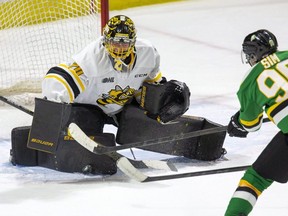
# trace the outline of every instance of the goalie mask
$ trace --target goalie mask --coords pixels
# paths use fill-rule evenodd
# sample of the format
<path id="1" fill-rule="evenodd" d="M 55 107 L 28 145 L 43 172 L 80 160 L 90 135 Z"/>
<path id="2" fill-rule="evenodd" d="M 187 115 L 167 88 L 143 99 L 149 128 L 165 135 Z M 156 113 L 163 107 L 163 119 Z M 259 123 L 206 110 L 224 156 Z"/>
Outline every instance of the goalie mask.
<path id="1" fill-rule="evenodd" d="M 246 36 L 242 45 L 243 49 L 242 50 L 242 62 L 248 63 L 252 66 L 254 65 L 262 59 L 267 56 L 277 51 L 278 45 L 277 39 L 276 39 L 275 35 L 268 31 L 269 30 L 261 29 Z M 243 59 L 247 59 L 244 62 Z"/>
<path id="2" fill-rule="evenodd" d="M 110 56 L 115 59 L 125 60 L 129 55 L 133 52 L 136 40 L 136 30 L 133 21 L 128 17 L 124 15 L 118 15 L 113 17 L 108 21 L 108 22 L 104 28 L 103 34 L 104 38 L 104 45 Z"/>

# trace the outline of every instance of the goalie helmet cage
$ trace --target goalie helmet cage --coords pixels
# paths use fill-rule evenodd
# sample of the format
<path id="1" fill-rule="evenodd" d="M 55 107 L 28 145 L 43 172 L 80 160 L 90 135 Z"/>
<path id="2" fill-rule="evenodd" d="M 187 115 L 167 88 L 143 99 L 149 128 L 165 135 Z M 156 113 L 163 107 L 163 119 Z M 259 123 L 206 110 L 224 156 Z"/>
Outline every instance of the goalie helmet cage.
<path id="1" fill-rule="evenodd" d="M 34 103 L 34 96 L 41 96 L 41 82 L 49 68 L 63 62 L 69 62 L 72 55 L 94 40 L 101 35 L 104 26 L 109 18 L 109 0 L 8 0 L 0 3 L 0 48 L 1 46 L 0 57 L 1 61 L 0 68 L 0 95 L 6 97 L 20 104 L 31 105 Z"/>

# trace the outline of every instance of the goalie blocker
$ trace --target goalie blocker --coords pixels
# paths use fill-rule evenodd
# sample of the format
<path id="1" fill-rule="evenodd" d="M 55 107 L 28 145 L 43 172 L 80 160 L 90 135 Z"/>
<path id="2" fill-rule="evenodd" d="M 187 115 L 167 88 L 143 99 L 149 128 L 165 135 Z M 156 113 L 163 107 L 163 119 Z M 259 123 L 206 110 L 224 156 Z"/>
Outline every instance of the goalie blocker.
<path id="1" fill-rule="evenodd" d="M 105 119 L 101 110 L 94 106 L 79 104 L 69 104 L 57 103 L 46 100 L 35 98 L 35 110 L 33 118 L 32 126 L 13 128 L 12 133 L 11 161 L 14 165 L 37 166 L 44 167 L 64 172 L 79 172 L 95 174 L 116 174 L 117 168 L 115 161 L 106 155 L 95 155 L 78 144 L 68 133 L 67 128 L 72 121 L 82 127 L 89 137 L 108 146 L 115 146 L 115 134 L 103 133 L 103 128 Z"/>

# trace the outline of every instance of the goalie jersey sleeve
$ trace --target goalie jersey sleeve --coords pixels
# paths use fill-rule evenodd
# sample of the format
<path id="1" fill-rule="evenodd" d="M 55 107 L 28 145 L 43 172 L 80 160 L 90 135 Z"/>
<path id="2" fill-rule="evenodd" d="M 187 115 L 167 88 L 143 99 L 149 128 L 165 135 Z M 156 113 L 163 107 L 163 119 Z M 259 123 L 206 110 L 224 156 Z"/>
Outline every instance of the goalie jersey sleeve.
<path id="1" fill-rule="evenodd" d="M 107 114 L 115 114 L 121 111 L 126 103 L 133 97 L 139 98 L 143 82 L 159 82 L 163 79 L 159 68 L 160 62 L 160 57 L 156 49 L 148 41 L 137 39 L 135 47 L 135 62 L 130 72 L 120 72 L 115 69 L 102 43 L 101 38 L 90 44 L 81 51 L 72 57 L 74 62 L 72 65 L 66 64 L 61 64 L 50 69 L 46 75 L 42 83 L 42 92 L 43 96 L 50 100 L 69 103 L 75 102 L 95 105 L 101 108 Z"/>
<path id="2" fill-rule="evenodd" d="M 87 79 L 82 70 L 75 62 L 71 65 L 65 64 L 61 64 L 57 66 L 51 68 L 47 73 L 42 84 L 42 92 L 43 96 L 50 100 L 59 102 L 72 103 L 76 97 L 84 91 L 86 87 Z"/>
<path id="3" fill-rule="evenodd" d="M 240 86 L 237 95 L 240 102 L 240 112 L 239 121 L 247 131 L 256 131 L 261 127 L 263 116 L 263 112 L 265 111 L 269 119 L 275 123 L 282 132 L 288 133 L 288 67 L 288 51 L 283 51 L 272 54 L 263 59 L 253 67 L 250 70 Z"/>

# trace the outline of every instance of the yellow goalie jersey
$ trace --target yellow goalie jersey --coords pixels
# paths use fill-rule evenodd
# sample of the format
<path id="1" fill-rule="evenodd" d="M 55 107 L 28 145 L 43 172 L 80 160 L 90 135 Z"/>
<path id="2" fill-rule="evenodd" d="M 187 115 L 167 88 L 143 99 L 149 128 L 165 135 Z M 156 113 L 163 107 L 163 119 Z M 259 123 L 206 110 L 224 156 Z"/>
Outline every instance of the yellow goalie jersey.
<path id="1" fill-rule="evenodd" d="M 115 114 L 121 111 L 123 107 L 132 96 L 140 98 L 140 89 L 144 81 L 147 82 L 161 82 L 162 76 L 159 70 L 160 57 L 157 51 L 151 43 L 141 39 L 137 39 L 134 51 L 131 55 L 131 60 L 128 66 L 124 62 L 116 61 L 111 58 L 103 45 L 102 36 L 99 39 L 93 42 L 77 54 L 72 57 L 74 63 L 70 64 L 61 64 L 51 68 L 47 73 L 42 83 L 42 95 L 49 100 L 70 103 L 74 102 L 88 104 L 98 105 L 106 114 L 111 115 Z"/>

